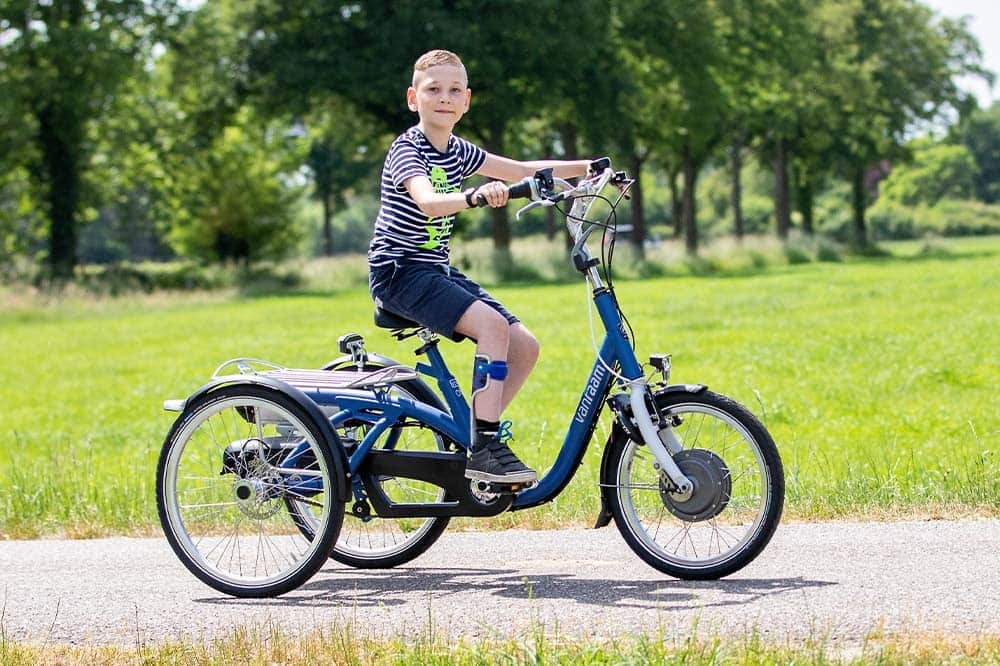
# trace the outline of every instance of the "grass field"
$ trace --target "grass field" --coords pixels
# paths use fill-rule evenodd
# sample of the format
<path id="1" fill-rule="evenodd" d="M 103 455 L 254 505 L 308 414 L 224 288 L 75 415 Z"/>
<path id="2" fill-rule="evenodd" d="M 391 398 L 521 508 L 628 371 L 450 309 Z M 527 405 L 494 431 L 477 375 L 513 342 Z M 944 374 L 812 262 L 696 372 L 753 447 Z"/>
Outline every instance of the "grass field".
<path id="1" fill-rule="evenodd" d="M 859 517 L 1000 515 L 1000 237 L 947 243 L 947 252 L 922 255 L 915 244 L 893 247 L 893 258 L 785 265 L 706 277 L 670 277 L 616 282 L 617 292 L 633 327 L 641 358 L 656 351 L 673 353 L 676 382 L 700 382 L 740 400 L 761 417 L 775 437 L 787 468 L 786 520 Z M 0 315 L 0 438 L 0 538 L 158 533 L 153 489 L 156 458 L 172 417 L 160 409 L 164 398 L 184 397 L 205 382 L 218 363 L 236 356 L 250 356 L 298 367 L 317 367 L 336 355 L 336 338 L 348 330 L 364 334 L 371 349 L 408 361 L 414 344 L 398 343 L 372 325 L 370 297 L 363 288 L 251 298 L 212 294 L 45 301 L 4 293 Z M 507 415 L 515 421 L 515 449 L 542 471 L 553 459 L 594 356 L 583 283 L 493 289 L 539 336 L 543 351 L 539 367 Z M 558 499 L 546 506 L 473 524 L 482 528 L 512 525 L 532 527 L 590 523 L 597 513 L 596 477 L 603 437 L 600 433 L 576 478 Z M 451 366 L 462 381 L 468 380 L 472 346 L 443 343 Z"/>

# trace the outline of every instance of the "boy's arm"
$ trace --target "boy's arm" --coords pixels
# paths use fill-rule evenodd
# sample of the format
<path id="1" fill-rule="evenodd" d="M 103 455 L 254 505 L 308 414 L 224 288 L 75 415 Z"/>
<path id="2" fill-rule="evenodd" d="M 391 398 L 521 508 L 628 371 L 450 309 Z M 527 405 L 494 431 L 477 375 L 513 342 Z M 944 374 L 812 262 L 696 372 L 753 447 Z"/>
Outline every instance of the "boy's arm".
<path id="1" fill-rule="evenodd" d="M 561 160 L 551 160 L 519 161 L 488 153 L 484 162 L 477 173 L 490 178 L 496 178 L 510 182 L 533 175 L 538 169 L 552 168 L 554 177 L 567 178 L 585 176 L 591 160 L 577 160 L 573 161 Z"/>
<path id="2" fill-rule="evenodd" d="M 509 182 L 534 175 L 539 169 L 552 168 L 554 176 L 561 178 L 585 176 L 592 160 L 551 160 L 519 161 L 487 153 L 484 163 L 476 173 L 487 177 Z M 421 211 L 431 217 L 447 216 L 467 209 L 469 205 L 464 192 L 444 193 L 436 192 L 429 178 L 418 174 L 404 181 L 404 186 Z M 495 207 L 507 204 L 507 187 L 495 181 L 476 188 L 476 196 L 481 194 L 487 201 L 487 205 Z"/>
<path id="3" fill-rule="evenodd" d="M 492 181 L 484 184 L 474 189 L 470 188 L 462 192 L 440 193 L 435 191 L 429 178 L 420 175 L 411 177 L 404 181 L 404 186 L 420 210 L 430 217 L 440 217 L 457 213 L 470 207 L 470 203 L 480 197 L 485 200 L 487 206 L 494 207 L 505 205 L 508 199 L 507 185 L 498 181 Z M 468 198 L 466 192 L 470 193 Z"/>
<path id="4" fill-rule="evenodd" d="M 404 185 L 411 197 L 422 212 L 430 217 L 439 217 L 453 214 L 468 208 L 465 195 L 461 192 L 441 193 L 435 191 L 430 179 L 425 176 L 414 176 L 404 181 Z"/>

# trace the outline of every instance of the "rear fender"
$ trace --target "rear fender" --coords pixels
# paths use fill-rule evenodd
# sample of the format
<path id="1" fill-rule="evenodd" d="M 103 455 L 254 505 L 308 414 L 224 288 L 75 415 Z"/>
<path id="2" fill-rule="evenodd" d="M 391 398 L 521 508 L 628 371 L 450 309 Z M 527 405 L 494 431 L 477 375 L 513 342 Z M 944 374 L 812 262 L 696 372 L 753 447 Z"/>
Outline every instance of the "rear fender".
<path id="1" fill-rule="evenodd" d="M 366 352 L 366 364 L 379 367 L 384 367 L 402 365 L 399 361 L 377 353 Z M 351 355 L 345 355 L 334 359 L 325 364 L 322 368 L 324 370 L 345 369 L 349 369 L 348 366 L 354 366 L 355 363 Z"/>
<path id="2" fill-rule="evenodd" d="M 345 452 L 339 438 L 330 422 L 317 404 L 299 389 L 285 382 L 263 375 L 235 375 L 216 377 L 198 389 L 183 401 L 169 400 L 164 403 L 164 408 L 170 411 L 178 411 L 183 412 L 186 407 L 224 387 L 243 385 L 262 386 L 286 395 L 299 404 L 313 420 L 323 436 L 325 444 L 331 451 L 334 464 L 333 472 L 337 478 L 343 479 L 344 483 L 338 484 L 338 496 L 341 501 L 348 501 L 351 497 L 351 476 Z"/>

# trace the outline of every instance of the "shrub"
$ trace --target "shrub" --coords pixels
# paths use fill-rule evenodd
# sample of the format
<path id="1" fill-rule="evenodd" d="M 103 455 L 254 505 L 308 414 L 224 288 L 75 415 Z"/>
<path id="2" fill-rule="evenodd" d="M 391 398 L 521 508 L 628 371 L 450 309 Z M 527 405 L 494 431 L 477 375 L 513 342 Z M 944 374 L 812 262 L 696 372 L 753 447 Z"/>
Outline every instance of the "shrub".
<path id="1" fill-rule="evenodd" d="M 870 210 L 868 217 L 873 237 L 877 239 L 917 239 L 932 233 L 943 236 L 1000 234 L 1000 205 L 992 205 L 970 200 L 942 199 L 932 207 L 924 205 L 907 207 L 881 198 Z"/>
<path id="2" fill-rule="evenodd" d="M 820 238 L 817 242 L 816 253 L 817 260 L 823 262 L 839 262 L 843 261 L 839 247 L 833 242 L 824 238 Z"/>
<path id="3" fill-rule="evenodd" d="M 790 242 L 785 245 L 784 250 L 785 257 L 789 264 L 802 264 L 811 262 L 812 258 L 806 248 L 799 244 Z"/>

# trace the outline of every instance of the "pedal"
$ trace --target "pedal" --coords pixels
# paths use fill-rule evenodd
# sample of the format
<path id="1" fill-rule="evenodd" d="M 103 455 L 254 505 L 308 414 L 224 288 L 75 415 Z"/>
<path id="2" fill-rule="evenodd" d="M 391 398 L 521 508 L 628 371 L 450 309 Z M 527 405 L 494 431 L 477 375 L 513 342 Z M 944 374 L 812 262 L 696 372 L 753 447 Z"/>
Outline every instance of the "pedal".
<path id="1" fill-rule="evenodd" d="M 487 492 L 495 493 L 500 495 L 505 494 L 514 494 L 534 487 L 538 485 L 537 480 L 527 483 L 513 483 L 509 484 L 493 482 L 489 482 Z"/>
<path id="2" fill-rule="evenodd" d="M 512 495 L 517 493 L 534 487 L 538 485 L 537 480 L 527 483 L 505 483 L 493 482 L 482 480 L 471 480 L 472 493 L 481 499 L 492 498 L 503 495 Z"/>

